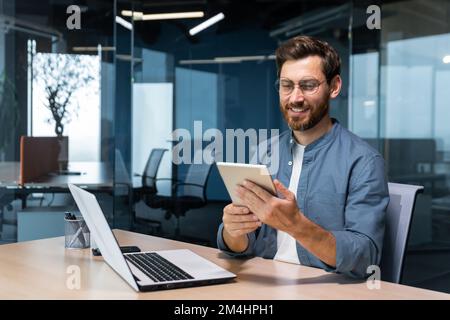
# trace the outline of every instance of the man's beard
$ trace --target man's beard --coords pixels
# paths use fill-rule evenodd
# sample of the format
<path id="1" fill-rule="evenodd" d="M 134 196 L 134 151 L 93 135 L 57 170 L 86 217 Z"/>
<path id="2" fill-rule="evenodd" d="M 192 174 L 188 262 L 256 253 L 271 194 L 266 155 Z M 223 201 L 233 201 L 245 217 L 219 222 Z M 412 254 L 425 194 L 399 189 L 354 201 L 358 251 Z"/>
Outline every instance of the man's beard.
<path id="1" fill-rule="evenodd" d="M 282 106 L 280 103 L 280 108 L 285 119 L 291 129 L 297 131 L 305 131 L 310 129 L 314 127 L 328 114 L 329 110 L 329 104 L 327 103 L 321 107 L 313 108 L 310 107 L 310 114 L 308 119 L 306 119 L 306 122 L 301 121 L 294 117 L 290 117 L 288 114 L 288 109 L 292 108 L 300 108 L 304 107 L 304 104 L 289 104 L 286 106 Z"/>

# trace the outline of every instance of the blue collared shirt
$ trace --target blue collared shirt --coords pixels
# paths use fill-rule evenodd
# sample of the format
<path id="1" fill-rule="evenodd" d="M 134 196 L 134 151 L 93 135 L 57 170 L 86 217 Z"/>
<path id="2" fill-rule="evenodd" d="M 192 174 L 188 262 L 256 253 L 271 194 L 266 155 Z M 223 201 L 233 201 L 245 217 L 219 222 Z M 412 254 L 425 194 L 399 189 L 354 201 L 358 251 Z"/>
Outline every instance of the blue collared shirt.
<path id="1" fill-rule="evenodd" d="M 336 240 L 336 267 L 334 268 L 326 264 L 304 248 L 297 240 L 296 244 L 298 257 L 301 264 L 325 269 L 326 271 L 342 273 L 352 277 L 363 278 L 367 276 L 367 267 L 380 264 L 385 225 L 385 213 L 389 200 L 389 196 L 383 158 L 378 152 L 361 139 L 343 127 L 333 118 L 333 126 L 331 130 L 305 148 L 301 174 L 297 191 L 297 205 L 307 218 L 331 232 Z M 256 232 L 248 233 L 249 243 L 248 247 L 243 253 L 234 253 L 227 248 L 222 236 L 223 224 L 218 229 L 217 247 L 231 256 L 240 257 L 257 256 L 273 259 L 277 250 L 277 230 L 265 224 Z M 285 131 L 278 139 L 270 141 L 266 159 L 274 148 L 279 148 L 278 170 L 272 175 L 288 187 L 292 171 L 294 138 L 292 131 Z"/>

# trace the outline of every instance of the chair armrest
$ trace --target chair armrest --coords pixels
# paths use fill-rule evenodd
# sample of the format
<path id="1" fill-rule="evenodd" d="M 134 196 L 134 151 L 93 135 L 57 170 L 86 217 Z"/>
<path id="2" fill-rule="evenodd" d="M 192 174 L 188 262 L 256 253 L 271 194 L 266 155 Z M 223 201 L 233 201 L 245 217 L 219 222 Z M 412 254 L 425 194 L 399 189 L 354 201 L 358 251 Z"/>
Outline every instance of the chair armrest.
<path id="1" fill-rule="evenodd" d="M 133 176 L 136 177 L 142 177 L 142 174 L 136 173 L 134 173 Z"/>

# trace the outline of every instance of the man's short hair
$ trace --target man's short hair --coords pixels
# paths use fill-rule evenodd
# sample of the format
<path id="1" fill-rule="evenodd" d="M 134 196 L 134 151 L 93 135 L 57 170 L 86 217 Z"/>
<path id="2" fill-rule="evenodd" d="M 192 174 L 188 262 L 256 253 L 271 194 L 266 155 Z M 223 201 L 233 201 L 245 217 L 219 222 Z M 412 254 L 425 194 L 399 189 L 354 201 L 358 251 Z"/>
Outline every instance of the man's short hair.
<path id="1" fill-rule="evenodd" d="M 298 36 L 288 40 L 280 45 L 280 46 L 276 51 L 276 59 L 278 78 L 280 77 L 281 70 L 284 63 L 289 60 L 297 60 L 312 56 L 319 56 L 322 60 L 322 69 L 328 83 L 330 83 L 335 76 L 340 74 L 341 59 L 335 49 L 330 45 L 327 42 L 319 40 L 313 37 L 305 36 Z"/>

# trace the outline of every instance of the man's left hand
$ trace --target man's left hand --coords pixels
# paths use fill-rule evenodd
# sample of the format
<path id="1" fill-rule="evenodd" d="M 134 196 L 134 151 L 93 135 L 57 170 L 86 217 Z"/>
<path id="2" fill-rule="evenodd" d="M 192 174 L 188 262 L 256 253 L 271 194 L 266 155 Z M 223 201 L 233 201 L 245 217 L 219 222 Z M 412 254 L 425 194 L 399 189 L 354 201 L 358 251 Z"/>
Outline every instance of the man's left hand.
<path id="1" fill-rule="evenodd" d="M 247 208 L 252 212 L 264 223 L 278 230 L 291 234 L 293 233 L 298 225 L 302 215 L 297 205 L 295 195 L 286 188 L 282 183 L 277 180 L 274 180 L 274 184 L 277 191 L 283 198 L 278 198 L 259 186 L 252 182 L 245 180 L 237 189 L 237 194 Z"/>

